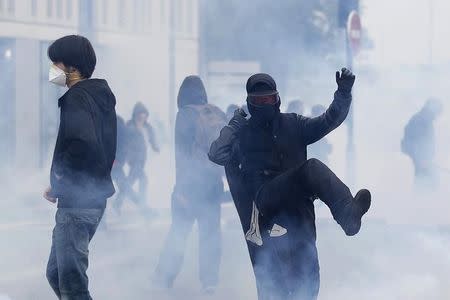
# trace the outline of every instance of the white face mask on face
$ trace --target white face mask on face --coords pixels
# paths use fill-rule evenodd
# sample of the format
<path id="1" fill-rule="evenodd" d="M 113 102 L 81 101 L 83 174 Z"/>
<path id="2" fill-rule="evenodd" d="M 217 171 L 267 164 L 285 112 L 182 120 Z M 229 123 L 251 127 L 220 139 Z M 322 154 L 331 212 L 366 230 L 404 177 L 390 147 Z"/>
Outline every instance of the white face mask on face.
<path id="1" fill-rule="evenodd" d="M 66 86 L 67 76 L 65 72 L 56 66 L 55 65 L 51 65 L 49 71 L 49 82 L 63 87 Z"/>

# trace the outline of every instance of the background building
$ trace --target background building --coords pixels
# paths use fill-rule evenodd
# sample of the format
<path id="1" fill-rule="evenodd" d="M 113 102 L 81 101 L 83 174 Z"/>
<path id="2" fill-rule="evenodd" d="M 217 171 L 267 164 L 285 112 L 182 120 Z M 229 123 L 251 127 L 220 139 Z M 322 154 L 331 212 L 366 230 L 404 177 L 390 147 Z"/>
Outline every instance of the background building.
<path id="1" fill-rule="evenodd" d="M 198 73 L 198 25 L 197 0 L 48 0 L 44 1 L 32 0 L 2 0 L 0 5 L 0 78 L 2 83 L 0 87 L 0 134 L 2 138 L 0 142 L 0 169 L 10 166 L 14 166 L 27 169 L 47 166 L 56 135 L 58 124 L 58 112 L 56 101 L 65 90 L 48 84 L 48 72 L 49 62 L 46 51 L 51 41 L 68 34 L 82 34 L 88 36 L 94 44 L 97 53 L 98 63 L 94 77 L 103 77 L 108 80 L 118 99 L 117 111 L 127 120 L 130 116 L 132 107 L 137 100 L 147 104 L 156 123 L 167 129 L 171 127 L 171 122 L 175 113 L 175 100 L 176 90 L 185 75 Z"/>

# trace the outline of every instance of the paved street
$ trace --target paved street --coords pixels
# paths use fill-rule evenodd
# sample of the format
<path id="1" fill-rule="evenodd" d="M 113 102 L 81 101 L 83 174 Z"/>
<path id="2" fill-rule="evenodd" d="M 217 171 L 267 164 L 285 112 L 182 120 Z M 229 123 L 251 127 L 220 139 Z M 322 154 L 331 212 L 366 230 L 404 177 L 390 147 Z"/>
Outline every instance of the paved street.
<path id="1" fill-rule="evenodd" d="M 429 228 L 406 226 L 391 226 L 371 220 L 357 238 L 346 238 L 332 221 L 321 219 L 318 228 L 318 241 L 322 275 L 320 299 L 448 299 L 450 292 L 448 281 L 450 277 L 450 231 L 446 228 Z M 235 218 L 233 206 L 226 206 L 223 210 L 223 253 L 220 285 L 215 295 L 203 295 L 197 276 L 197 237 L 195 229 L 190 239 L 183 270 L 171 291 L 158 290 L 152 287 L 151 279 L 169 223 L 168 210 L 160 210 L 160 217 L 151 222 L 143 219 L 133 207 L 126 207 L 121 217 L 112 212 L 106 214 L 107 229 L 98 231 L 91 245 L 90 284 L 94 299 L 255 299 L 255 287 L 250 266 L 241 233 Z M 40 206 L 24 220 L 10 216 L 9 220 L 0 224 L 1 271 L 0 276 L 0 295 L 7 294 L 13 300 L 54 299 L 45 279 L 45 269 L 50 243 L 53 209 Z"/>

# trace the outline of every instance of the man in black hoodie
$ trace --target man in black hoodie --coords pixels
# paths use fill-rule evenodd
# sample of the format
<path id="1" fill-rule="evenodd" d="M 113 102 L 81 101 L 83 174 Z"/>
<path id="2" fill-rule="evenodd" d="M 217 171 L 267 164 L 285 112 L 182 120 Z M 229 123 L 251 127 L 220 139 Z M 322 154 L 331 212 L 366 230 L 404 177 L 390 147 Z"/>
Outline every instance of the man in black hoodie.
<path id="1" fill-rule="evenodd" d="M 248 121 L 243 110 L 237 110 L 232 120 L 222 130 L 218 139 L 212 143 L 209 156 L 212 161 L 225 167 L 229 185 L 243 228 L 257 283 L 258 295 L 260 299 L 316 299 L 319 288 L 319 268 L 316 245 L 315 217 L 313 199 L 317 197 L 326 203 L 335 219 L 349 236 L 357 234 L 361 226 L 361 218 L 369 210 L 371 199 L 369 191 L 361 189 L 354 198 L 343 182 L 329 169 L 317 159 L 307 160 L 306 146 L 319 140 L 340 125 L 347 116 L 351 102 L 351 90 L 356 77 L 348 70 L 342 68 L 342 74 L 336 72 L 336 79 L 338 86 L 333 102 L 325 113 L 315 118 L 308 118 L 292 113 L 288 114 L 280 113 L 280 100 L 275 81 L 268 74 L 257 74 L 250 77 L 247 83 L 247 104 L 251 117 Z"/>
<path id="2" fill-rule="evenodd" d="M 53 231 L 51 252 L 47 268 L 47 279 L 59 299 L 91 299 L 88 288 L 88 280 L 87 276 L 89 243 L 95 233 L 103 214 L 107 199 L 115 193 L 110 173 L 115 156 L 116 146 L 116 128 L 115 97 L 105 80 L 90 78 L 96 66 L 96 56 L 91 44 L 85 37 L 72 35 L 58 39 L 49 46 L 48 55 L 53 64 L 50 69 L 49 81 L 61 86 L 66 86 L 70 89 L 59 99 L 58 104 L 61 110 L 60 123 L 51 170 L 51 187 L 45 191 L 44 197 L 52 203 L 57 203 L 56 224 Z"/>
<path id="3" fill-rule="evenodd" d="M 175 128 L 175 143 L 176 183 L 172 196 L 172 223 L 155 274 L 156 283 L 165 287 L 171 287 L 182 266 L 186 241 L 195 221 L 198 223 L 199 235 L 199 273 L 204 292 L 212 293 L 218 282 L 218 277 L 221 251 L 220 212 L 220 200 L 224 190 L 222 180 L 223 170 L 208 160 L 207 154 L 211 143 L 226 122 L 226 116 L 218 107 L 208 104 L 205 88 L 199 76 L 188 76 L 181 85 L 178 96 L 178 111 Z"/>

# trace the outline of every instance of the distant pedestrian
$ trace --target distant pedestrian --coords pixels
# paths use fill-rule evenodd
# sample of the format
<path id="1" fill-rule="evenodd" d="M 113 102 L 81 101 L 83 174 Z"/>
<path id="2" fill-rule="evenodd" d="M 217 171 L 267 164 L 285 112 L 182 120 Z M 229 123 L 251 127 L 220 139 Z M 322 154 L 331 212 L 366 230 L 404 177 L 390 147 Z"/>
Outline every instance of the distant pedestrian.
<path id="1" fill-rule="evenodd" d="M 172 287 L 175 279 L 181 269 L 186 245 L 186 241 L 195 221 L 198 223 L 199 237 L 199 274 L 202 287 L 206 293 L 213 293 L 218 283 L 219 269 L 221 253 L 220 207 L 224 189 L 222 180 L 223 170 L 208 160 L 208 152 L 210 144 L 219 134 L 220 129 L 226 124 L 226 115 L 217 107 L 208 103 L 206 92 L 200 78 L 196 76 L 188 76 L 182 83 L 178 96 L 178 110 L 175 129 L 175 145 L 176 183 L 172 196 L 172 223 L 163 248 L 155 274 L 156 283 L 168 288 Z"/>
<path id="2" fill-rule="evenodd" d="M 147 158 L 148 144 L 150 144 L 152 150 L 158 153 L 160 151 L 153 128 L 148 121 L 149 113 L 147 109 L 142 103 L 138 102 L 134 107 L 132 117 L 126 124 L 126 160 L 129 167 L 129 171 L 124 189 L 127 194 L 121 194 L 116 200 L 115 207 L 119 211 L 124 198 L 128 198 L 138 205 L 141 212 L 146 216 L 151 217 L 155 214 L 151 208 L 147 205 L 148 197 L 147 191 L 148 183 L 148 178 L 145 169 Z M 136 182 L 138 183 L 138 192 L 134 191 L 133 187 Z"/>
<path id="3" fill-rule="evenodd" d="M 404 135 L 401 144 L 401 149 L 403 153 L 410 157 L 414 165 L 416 183 L 420 186 L 426 186 L 431 187 L 435 185 L 437 180 L 436 176 L 436 166 L 434 165 L 435 157 L 436 140 L 434 123 L 438 117 L 442 112 L 442 104 L 440 100 L 431 97 L 425 104 L 419 112 L 412 116 L 404 130 Z"/>

